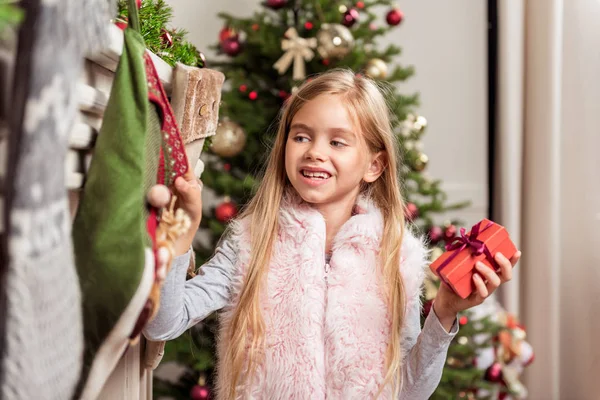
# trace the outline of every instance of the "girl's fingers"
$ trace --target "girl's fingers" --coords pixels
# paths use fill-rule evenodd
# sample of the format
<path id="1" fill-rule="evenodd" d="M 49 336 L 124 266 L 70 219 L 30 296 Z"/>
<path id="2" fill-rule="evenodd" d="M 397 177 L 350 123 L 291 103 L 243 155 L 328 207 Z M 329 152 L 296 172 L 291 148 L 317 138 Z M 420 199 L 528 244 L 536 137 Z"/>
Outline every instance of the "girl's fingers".
<path id="1" fill-rule="evenodd" d="M 490 268 L 481 262 L 477 262 L 476 267 L 478 272 L 483 279 L 486 284 L 487 292 L 488 290 L 488 295 L 494 292 L 500 285 L 502 281 L 498 275 Z"/>
<path id="2" fill-rule="evenodd" d="M 505 282 L 512 280 L 512 273 L 513 265 L 502 253 L 496 253 L 495 260 L 498 264 L 500 268 L 499 273 L 502 278 L 502 281 Z M 518 256 L 517 259 L 518 261 Z"/>
<path id="3" fill-rule="evenodd" d="M 520 259 L 522 254 L 521 251 L 517 251 L 517 253 L 512 257 L 510 261 L 512 266 L 515 266 L 516 264 Z"/>
<path id="4" fill-rule="evenodd" d="M 485 283 L 483 279 L 479 273 L 475 273 L 473 276 L 473 280 L 476 288 L 476 290 L 480 297 L 484 299 L 488 296 L 489 293 Z"/>

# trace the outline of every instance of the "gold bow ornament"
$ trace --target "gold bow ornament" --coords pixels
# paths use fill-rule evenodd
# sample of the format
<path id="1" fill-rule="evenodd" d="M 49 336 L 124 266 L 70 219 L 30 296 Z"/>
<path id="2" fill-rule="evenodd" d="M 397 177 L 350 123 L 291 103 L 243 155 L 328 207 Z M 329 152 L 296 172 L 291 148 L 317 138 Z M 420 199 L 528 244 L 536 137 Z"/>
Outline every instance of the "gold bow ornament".
<path id="1" fill-rule="evenodd" d="M 282 41 L 282 50 L 285 52 L 273 66 L 278 71 L 280 75 L 283 75 L 293 62 L 293 80 L 302 80 L 306 77 L 305 66 L 305 62 L 311 61 L 315 54 L 312 49 L 317 47 L 317 38 L 303 38 L 299 36 L 295 28 L 292 27 L 287 30 Z"/>

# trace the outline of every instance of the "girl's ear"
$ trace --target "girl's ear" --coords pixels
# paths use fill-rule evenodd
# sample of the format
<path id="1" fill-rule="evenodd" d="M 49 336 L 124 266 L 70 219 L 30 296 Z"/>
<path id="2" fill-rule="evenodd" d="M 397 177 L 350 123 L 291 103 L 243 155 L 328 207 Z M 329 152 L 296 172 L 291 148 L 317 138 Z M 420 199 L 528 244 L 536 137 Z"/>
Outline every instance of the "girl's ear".
<path id="1" fill-rule="evenodd" d="M 387 154 L 385 151 L 380 151 L 373 155 L 369 166 L 366 172 L 363 177 L 363 180 L 368 183 L 373 182 L 379 178 L 387 166 L 388 163 Z"/>

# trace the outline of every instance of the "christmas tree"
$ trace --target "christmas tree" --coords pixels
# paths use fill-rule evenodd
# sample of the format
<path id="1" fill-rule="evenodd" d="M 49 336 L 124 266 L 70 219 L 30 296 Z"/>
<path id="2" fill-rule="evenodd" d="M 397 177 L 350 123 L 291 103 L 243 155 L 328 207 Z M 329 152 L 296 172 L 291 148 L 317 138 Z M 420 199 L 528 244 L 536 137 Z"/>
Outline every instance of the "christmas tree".
<path id="1" fill-rule="evenodd" d="M 427 119 L 416 113 L 418 94 L 399 94 L 393 85 L 411 78 L 414 68 L 399 64 L 400 47 L 395 45 L 379 48 L 376 40 L 394 29 L 400 29 L 404 14 L 388 0 L 358 1 L 354 4 L 332 0 L 265 0 L 261 9 L 249 18 L 237 18 L 228 14 L 219 14 L 224 23 L 214 49 L 226 57 L 225 61 L 209 62 L 211 68 L 220 69 L 226 76 L 228 89 L 223 92 L 220 113 L 221 121 L 217 133 L 203 157 L 206 165 L 202 178 L 205 192 L 218 200 L 212 212 L 203 216 L 201 228 L 202 238 L 195 243 L 198 267 L 210 257 L 227 224 L 252 195 L 256 180 L 274 133 L 271 126 L 284 102 L 302 82 L 312 75 L 333 68 L 346 68 L 380 81 L 389 83 L 391 88 L 388 98 L 392 113 L 392 123 L 403 153 L 402 178 L 405 198 L 407 202 L 405 217 L 415 228 L 428 237 L 433 259 L 441 254 L 444 244 L 456 237 L 458 221 L 447 221 L 437 224 L 444 212 L 464 207 L 467 203 L 448 204 L 439 180 L 431 179 L 426 173 L 428 158 L 423 151 L 421 139 L 427 127 Z M 505 365 L 494 362 L 484 368 L 476 364 L 482 350 L 495 349 L 500 333 L 509 329 L 493 315 L 474 316 L 469 312 L 460 317 L 460 331 L 450 348 L 442 380 L 432 399 L 481 398 L 494 398 L 510 393 L 516 394 L 503 379 L 502 372 Z M 178 338 L 167 343 L 163 363 L 175 362 L 185 369 L 176 383 L 155 377 L 154 394 L 179 399 L 210 399 L 215 362 L 215 336 L 217 321 L 214 314 Z M 140 11 L 142 31 L 149 48 L 172 65 L 176 61 L 191 65 L 204 65 L 203 56 L 184 39 L 185 31 L 170 28 L 171 9 L 161 0 L 145 0 Z M 424 318 L 429 311 L 438 283 L 431 275 L 424 298 Z M 124 23 L 126 16 L 122 13 L 117 23 Z M 378 17 L 382 9 L 385 14 L 385 22 Z"/>

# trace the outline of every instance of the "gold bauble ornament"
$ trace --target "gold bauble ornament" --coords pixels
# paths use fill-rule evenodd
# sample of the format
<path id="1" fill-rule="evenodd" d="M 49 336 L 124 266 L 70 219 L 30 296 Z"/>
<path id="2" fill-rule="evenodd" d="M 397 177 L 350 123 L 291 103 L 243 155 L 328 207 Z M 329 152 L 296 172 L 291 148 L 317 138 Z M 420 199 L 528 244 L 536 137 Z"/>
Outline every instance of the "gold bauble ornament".
<path id="1" fill-rule="evenodd" d="M 418 116 L 413 126 L 415 130 L 419 132 L 423 130 L 427 125 L 427 120 L 426 118 L 422 116 Z"/>
<path id="2" fill-rule="evenodd" d="M 318 43 L 317 51 L 323 59 L 341 59 L 347 55 L 351 51 L 354 46 L 354 38 L 350 30 L 342 24 L 335 24 L 324 23 L 316 36 Z"/>
<path id="3" fill-rule="evenodd" d="M 365 74 L 373 79 L 386 79 L 388 72 L 388 67 L 386 63 L 382 60 L 377 58 L 375 58 L 368 61 L 365 67 Z"/>
<path id="4" fill-rule="evenodd" d="M 421 152 L 415 161 L 414 165 L 414 169 L 419 172 L 421 172 L 425 169 L 427 165 L 429 160 L 427 155 Z"/>
<path id="5" fill-rule="evenodd" d="M 226 120 L 219 123 L 215 135 L 212 139 L 211 147 L 211 151 L 222 157 L 233 157 L 239 154 L 244 148 L 246 141 L 246 134 L 242 127 L 233 121 Z"/>

